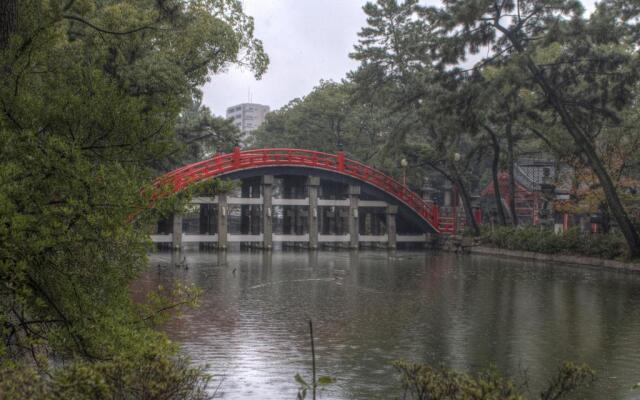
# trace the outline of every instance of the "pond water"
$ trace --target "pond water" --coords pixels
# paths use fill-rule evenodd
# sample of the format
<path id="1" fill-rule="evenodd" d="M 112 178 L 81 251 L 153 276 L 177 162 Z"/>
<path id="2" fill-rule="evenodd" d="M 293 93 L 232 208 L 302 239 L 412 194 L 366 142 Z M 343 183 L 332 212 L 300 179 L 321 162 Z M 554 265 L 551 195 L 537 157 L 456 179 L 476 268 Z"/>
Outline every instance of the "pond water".
<path id="1" fill-rule="evenodd" d="M 206 364 L 215 378 L 212 387 L 218 397 L 228 399 L 294 399 L 297 393 L 296 372 L 311 380 L 311 363 L 308 320 L 313 319 L 318 374 L 332 376 L 338 380 L 321 393 L 320 399 L 387 399 L 402 395 L 391 361 L 401 359 L 444 365 L 463 371 L 479 371 L 492 365 L 518 382 L 526 380 L 533 399 L 564 359 L 588 363 L 599 376 L 593 387 L 572 397 L 583 399 L 640 399 L 640 391 L 631 389 L 640 379 L 640 275 L 569 266 L 549 265 L 483 256 L 460 256 L 444 253 L 367 251 L 353 252 L 232 252 L 226 253 L 188 251 L 178 255 L 160 252 L 150 254 L 150 267 L 134 287 L 139 294 L 177 279 L 196 284 L 205 290 L 200 306 L 172 319 L 164 329 L 197 364 Z M 189 268 L 176 267 L 172 261 L 186 259 Z"/>

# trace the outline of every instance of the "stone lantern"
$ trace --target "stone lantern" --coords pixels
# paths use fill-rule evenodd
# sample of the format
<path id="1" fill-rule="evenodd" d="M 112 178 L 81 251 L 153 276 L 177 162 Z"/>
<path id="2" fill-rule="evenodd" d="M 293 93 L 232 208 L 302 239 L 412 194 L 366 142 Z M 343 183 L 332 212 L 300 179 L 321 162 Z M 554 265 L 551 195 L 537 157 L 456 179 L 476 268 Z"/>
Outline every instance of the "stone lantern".
<path id="1" fill-rule="evenodd" d="M 555 186 L 552 182 L 549 169 L 545 168 L 542 182 L 540 185 L 541 203 L 539 211 L 540 221 L 541 225 L 548 227 L 553 227 L 554 223 L 553 208 L 553 201 L 555 198 Z"/>

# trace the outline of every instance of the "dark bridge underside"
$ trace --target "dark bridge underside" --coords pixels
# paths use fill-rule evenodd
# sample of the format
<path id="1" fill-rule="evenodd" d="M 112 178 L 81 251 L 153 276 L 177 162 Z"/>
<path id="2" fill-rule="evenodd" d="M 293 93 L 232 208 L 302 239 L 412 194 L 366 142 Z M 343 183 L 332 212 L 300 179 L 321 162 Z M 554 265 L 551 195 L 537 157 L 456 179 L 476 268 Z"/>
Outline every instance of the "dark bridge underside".
<path id="1" fill-rule="evenodd" d="M 235 179 L 239 179 L 269 175 L 295 175 L 307 177 L 311 175 L 336 182 L 361 186 L 361 192 L 374 198 L 385 201 L 389 204 L 398 206 L 398 215 L 407 220 L 412 222 L 418 228 L 422 230 L 426 233 L 438 233 L 428 222 L 403 202 L 399 200 L 394 196 L 364 181 L 351 176 L 319 168 L 295 166 L 280 165 L 278 166 L 267 166 L 241 169 L 217 175 L 218 178 Z"/>

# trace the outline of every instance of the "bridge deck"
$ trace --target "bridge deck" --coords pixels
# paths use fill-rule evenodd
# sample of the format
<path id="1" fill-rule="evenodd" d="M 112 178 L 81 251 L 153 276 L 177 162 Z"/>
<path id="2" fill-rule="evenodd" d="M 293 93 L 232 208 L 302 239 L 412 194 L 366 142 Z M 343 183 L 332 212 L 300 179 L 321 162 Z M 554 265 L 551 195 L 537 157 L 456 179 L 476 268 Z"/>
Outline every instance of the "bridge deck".
<path id="1" fill-rule="evenodd" d="M 160 243 L 171 243 L 175 248 L 185 243 L 215 243 L 222 248 L 233 242 L 262 243 L 267 249 L 275 242 L 304 242 L 314 249 L 321 243 L 345 243 L 356 249 L 360 243 L 385 243 L 393 249 L 397 243 L 426 242 L 428 233 L 440 233 L 439 211 L 436 204 L 426 201 L 406 186 L 377 170 L 359 162 L 345 158 L 344 153 L 331 154 L 301 149 L 264 149 L 241 151 L 237 147 L 231 154 L 220 154 L 208 159 L 181 167 L 158 178 L 154 183 L 157 189 L 152 196 L 152 201 L 200 181 L 215 177 L 226 177 L 255 183 L 257 176 L 261 178 L 257 197 L 244 194 L 240 197 L 224 194 L 214 197 L 193 197 L 192 207 L 200 206 L 200 216 L 206 226 L 216 225 L 216 229 L 202 228 L 199 235 L 182 232 L 182 216 L 175 215 L 172 225 L 172 234 L 152 235 L 152 241 Z M 289 176 L 292 181 L 299 182 L 302 176 L 306 178 L 305 195 L 300 198 L 281 198 L 273 195 L 274 175 Z M 349 187 L 343 198 L 323 198 L 319 196 L 320 178 Z M 283 233 L 276 232 L 273 226 L 275 217 L 288 219 L 289 228 Z M 240 218 L 245 224 L 241 234 L 230 232 L 230 218 Z M 416 225 L 413 229 L 402 231 L 411 233 L 400 234 L 397 230 L 398 221 Z M 303 221 L 308 225 L 292 230 L 290 220 L 292 211 L 295 225 Z M 335 227 L 330 229 L 320 229 L 320 220 Z M 359 220 L 360 215 L 369 217 L 363 224 L 369 226 L 368 231 Z M 206 221 L 213 216 L 211 209 L 216 209 L 217 221 Z M 251 228 L 247 229 L 246 220 L 251 220 Z M 366 191 L 361 197 L 361 189 Z"/>
<path id="2" fill-rule="evenodd" d="M 225 175 L 235 171 L 270 166 L 301 166 L 309 168 L 330 171 L 334 173 L 346 175 L 373 186 L 392 196 L 429 224 L 435 233 L 439 232 L 438 208 L 435 204 L 425 201 L 422 197 L 391 177 L 371 167 L 357 161 L 345 158 L 343 151 L 333 154 L 308 150 L 283 148 L 246 150 L 242 151 L 237 147 L 229 154 L 219 154 L 209 159 L 184 166 L 159 177 L 155 182 L 156 187 L 175 192 L 195 182 L 213 177 Z M 159 192 L 154 196 L 161 196 L 164 192 Z"/>

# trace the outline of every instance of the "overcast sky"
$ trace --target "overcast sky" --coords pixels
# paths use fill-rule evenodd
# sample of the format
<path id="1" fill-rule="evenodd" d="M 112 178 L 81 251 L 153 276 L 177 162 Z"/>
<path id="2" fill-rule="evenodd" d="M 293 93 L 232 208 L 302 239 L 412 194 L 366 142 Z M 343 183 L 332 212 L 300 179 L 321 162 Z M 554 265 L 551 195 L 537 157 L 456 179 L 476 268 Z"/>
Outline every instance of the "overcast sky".
<path id="1" fill-rule="evenodd" d="M 252 102 L 269 105 L 272 110 L 282 107 L 294 98 L 306 95 L 321 79 L 338 81 L 344 77 L 346 73 L 356 67 L 357 63 L 348 57 L 357 41 L 357 34 L 366 23 L 365 13 L 361 10 L 366 0 L 244 0 L 245 12 L 255 18 L 255 35 L 263 41 L 265 49 L 270 58 L 270 64 L 267 72 L 260 81 L 256 81 L 251 73 L 234 68 L 225 73 L 214 76 L 203 90 L 204 96 L 203 101 L 217 115 L 225 115 L 227 107 L 248 101 L 250 92 Z M 584 4 L 592 5 L 595 0 L 583 0 Z M 426 0 L 434 3 L 438 0 Z"/>
<path id="2" fill-rule="evenodd" d="M 255 35 L 263 41 L 265 49 L 270 58 L 270 64 L 267 72 L 260 81 L 256 81 L 251 73 L 233 68 L 226 73 L 214 76 L 204 88 L 204 102 L 217 115 L 224 115 L 227 107 L 248 101 L 249 90 L 253 102 L 269 105 L 273 109 L 280 108 L 294 98 L 304 96 L 322 79 L 340 80 L 346 73 L 358 65 L 347 57 L 357 40 L 357 33 L 367 22 L 362 10 L 363 0 L 244 0 L 245 12 L 255 18 Z"/>

